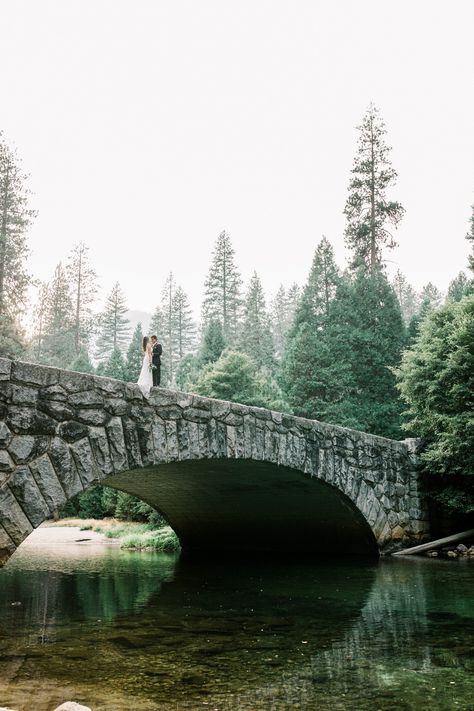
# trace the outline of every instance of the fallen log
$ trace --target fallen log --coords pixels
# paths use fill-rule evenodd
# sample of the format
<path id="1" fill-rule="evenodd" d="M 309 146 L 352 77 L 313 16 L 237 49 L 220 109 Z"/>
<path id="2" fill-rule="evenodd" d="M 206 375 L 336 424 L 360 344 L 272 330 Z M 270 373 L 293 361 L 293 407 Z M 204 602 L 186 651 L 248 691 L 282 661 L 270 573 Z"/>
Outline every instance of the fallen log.
<path id="1" fill-rule="evenodd" d="M 470 529 L 470 530 L 425 543 L 408 548 L 392 553 L 392 555 L 411 555 L 417 553 L 436 549 L 441 547 L 446 544 L 455 543 L 470 538 L 474 538 L 474 529 Z"/>

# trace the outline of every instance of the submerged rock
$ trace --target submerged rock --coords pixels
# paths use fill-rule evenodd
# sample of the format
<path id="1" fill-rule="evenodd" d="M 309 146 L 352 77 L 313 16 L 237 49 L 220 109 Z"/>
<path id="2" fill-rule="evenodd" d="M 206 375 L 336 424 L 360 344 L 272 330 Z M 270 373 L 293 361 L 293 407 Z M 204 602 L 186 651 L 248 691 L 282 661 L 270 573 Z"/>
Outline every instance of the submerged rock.
<path id="1" fill-rule="evenodd" d="M 72 701 L 69 701 L 62 704 L 53 711 L 92 711 L 90 708 Z"/>

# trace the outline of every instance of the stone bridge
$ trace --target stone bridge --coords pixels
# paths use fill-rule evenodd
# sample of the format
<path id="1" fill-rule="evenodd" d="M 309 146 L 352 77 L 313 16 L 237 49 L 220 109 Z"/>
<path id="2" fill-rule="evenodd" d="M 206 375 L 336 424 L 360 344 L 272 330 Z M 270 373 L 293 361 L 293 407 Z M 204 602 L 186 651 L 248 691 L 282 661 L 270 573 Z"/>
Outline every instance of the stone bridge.
<path id="1" fill-rule="evenodd" d="M 419 488 L 413 441 L 399 442 L 344 428 L 258 408 L 157 388 L 147 400 L 135 384 L 0 358 L 0 560 L 3 564 L 33 529 L 55 514 L 71 497 L 99 483 L 136 495 L 160 511 L 177 533 L 184 551 L 210 551 L 215 550 L 360 554 L 376 555 L 424 538 L 428 533 L 428 516 Z"/>

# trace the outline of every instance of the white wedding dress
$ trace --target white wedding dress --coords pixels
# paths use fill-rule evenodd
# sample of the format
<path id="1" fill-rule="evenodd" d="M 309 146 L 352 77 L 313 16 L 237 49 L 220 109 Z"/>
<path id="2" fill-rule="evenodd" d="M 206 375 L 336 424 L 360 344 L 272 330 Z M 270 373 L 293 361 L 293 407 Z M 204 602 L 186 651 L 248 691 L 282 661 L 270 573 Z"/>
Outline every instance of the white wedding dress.
<path id="1" fill-rule="evenodd" d="M 143 358 L 143 362 L 141 370 L 138 381 L 139 386 L 145 396 L 149 395 L 151 387 L 153 386 L 153 382 L 152 371 L 150 367 L 151 360 L 149 352 L 145 352 Z"/>

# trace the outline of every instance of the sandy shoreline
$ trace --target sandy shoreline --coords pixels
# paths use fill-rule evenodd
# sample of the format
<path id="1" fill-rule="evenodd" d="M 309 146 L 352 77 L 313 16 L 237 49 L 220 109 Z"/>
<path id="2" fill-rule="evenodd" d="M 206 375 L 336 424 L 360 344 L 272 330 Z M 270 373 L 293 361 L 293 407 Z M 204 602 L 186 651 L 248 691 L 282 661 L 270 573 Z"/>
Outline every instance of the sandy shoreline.
<path id="1" fill-rule="evenodd" d="M 107 538 L 104 534 L 91 530 L 81 530 L 81 526 L 92 524 L 88 521 L 79 522 L 75 520 L 69 523 L 65 522 L 46 523 L 42 524 L 31 533 L 20 546 L 23 548 L 48 548 L 60 546 L 78 546 L 82 547 L 105 546 L 119 546 L 121 542 L 117 539 Z"/>

